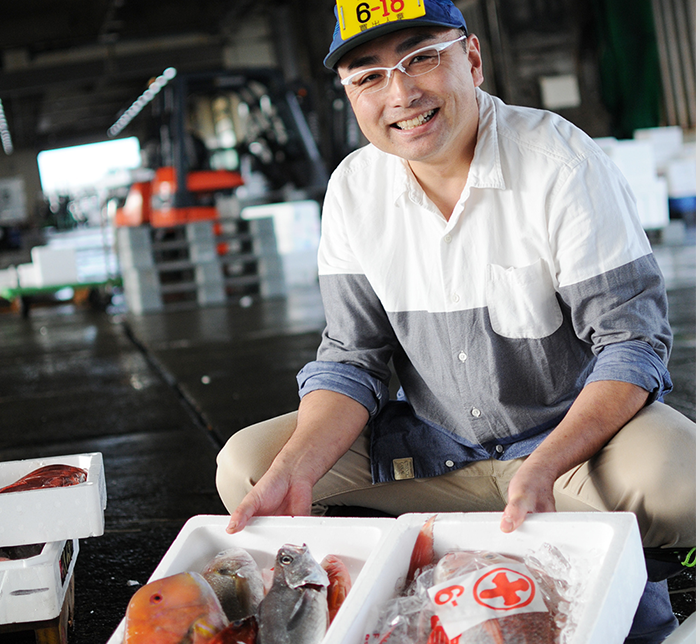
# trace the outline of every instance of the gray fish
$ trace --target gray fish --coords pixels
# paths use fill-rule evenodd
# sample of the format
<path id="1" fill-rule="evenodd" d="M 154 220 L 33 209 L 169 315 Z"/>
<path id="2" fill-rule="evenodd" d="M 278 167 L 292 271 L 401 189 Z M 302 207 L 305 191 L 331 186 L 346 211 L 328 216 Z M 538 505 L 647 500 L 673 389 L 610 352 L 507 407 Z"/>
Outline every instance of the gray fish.
<path id="1" fill-rule="evenodd" d="M 245 549 L 238 547 L 232 547 L 217 554 L 209 563 L 201 573 L 211 586 L 216 594 L 228 619 L 233 622 L 255 614 L 264 595 L 262 575 L 258 566 L 252 556 Z"/>
<path id="2" fill-rule="evenodd" d="M 322 640 L 327 630 L 329 621 L 327 599 L 328 576 L 319 564 L 311 555 L 306 545 L 300 547 L 286 544 L 277 553 L 272 587 L 261 603 L 259 613 L 259 637 L 258 644 L 316 644 Z"/>

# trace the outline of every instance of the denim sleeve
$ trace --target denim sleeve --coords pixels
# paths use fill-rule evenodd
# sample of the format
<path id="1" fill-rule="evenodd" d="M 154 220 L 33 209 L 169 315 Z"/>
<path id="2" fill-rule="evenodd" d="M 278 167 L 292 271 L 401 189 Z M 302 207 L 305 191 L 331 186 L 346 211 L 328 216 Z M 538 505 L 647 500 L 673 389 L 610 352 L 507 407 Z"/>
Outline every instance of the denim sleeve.
<path id="1" fill-rule="evenodd" d="M 344 363 L 324 361 L 314 361 L 307 364 L 297 375 L 300 398 L 313 390 L 327 390 L 346 395 L 365 407 L 372 418 L 376 416 L 389 399 L 389 389 L 384 383 L 356 366 Z"/>
<path id="2" fill-rule="evenodd" d="M 663 396 L 672 390 L 670 375 L 664 363 L 650 345 L 642 341 L 628 341 L 615 344 L 608 344 L 598 355 L 594 368 L 586 380 L 586 384 L 596 381 L 611 380 L 628 382 L 636 385 L 650 392 L 648 404 L 656 400 L 663 401 Z"/>

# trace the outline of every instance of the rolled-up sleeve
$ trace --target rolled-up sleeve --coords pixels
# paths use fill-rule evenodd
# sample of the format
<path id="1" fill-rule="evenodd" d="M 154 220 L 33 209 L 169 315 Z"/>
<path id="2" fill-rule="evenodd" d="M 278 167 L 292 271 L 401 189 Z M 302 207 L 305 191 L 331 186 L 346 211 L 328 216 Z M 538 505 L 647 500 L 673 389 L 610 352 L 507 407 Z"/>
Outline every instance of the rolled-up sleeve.
<path id="1" fill-rule="evenodd" d="M 622 381 L 637 385 L 650 393 L 648 403 L 660 400 L 673 389 L 669 372 L 665 365 L 647 343 L 639 341 L 631 341 L 608 345 L 599 355 L 593 370 L 586 380 L 586 384 L 597 381 L 609 380 Z"/>
<path id="2" fill-rule="evenodd" d="M 300 398 L 314 390 L 327 390 L 346 395 L 364 406 L 372 418 L 378 414 L 389 399 L 389 389 L 382 381 L 372 376 L 363 370 L 350 364 L 322 361 L 315 361 L 307 364 L 298 374 L 297 378 Z"/>

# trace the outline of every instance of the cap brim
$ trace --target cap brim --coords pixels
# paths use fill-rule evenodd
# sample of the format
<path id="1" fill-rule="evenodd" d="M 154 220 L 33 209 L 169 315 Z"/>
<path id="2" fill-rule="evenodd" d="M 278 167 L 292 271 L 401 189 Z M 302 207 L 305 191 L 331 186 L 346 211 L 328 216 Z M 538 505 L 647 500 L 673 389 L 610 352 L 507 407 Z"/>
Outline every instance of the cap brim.
<path id="1" fill-rule="evenodd" d="M 349 52 L 359 46 L 365 43 L 387 34 L 404 29 L 423 26 L 436 26 L 456 29 L 463 28 L 463 25 L 455 26 L 454 24 L 432 20 L 410 19 L 412 20 L 394 21 L 381 25 L 365 31 L 352 37 L 328 54 L 324 60 L 324 64 L 329 70 L 334 70 L 342 57 Z"/>

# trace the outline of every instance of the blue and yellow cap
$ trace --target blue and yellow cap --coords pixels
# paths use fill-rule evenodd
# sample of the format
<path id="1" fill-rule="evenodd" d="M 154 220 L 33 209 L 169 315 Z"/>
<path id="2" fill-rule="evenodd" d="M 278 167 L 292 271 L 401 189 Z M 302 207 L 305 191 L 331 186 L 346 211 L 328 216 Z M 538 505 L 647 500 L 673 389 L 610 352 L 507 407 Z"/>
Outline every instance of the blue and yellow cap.
<path id="1" fill-rule="evenodd" d="M 402 29 L 418 26 L 438 26 L 452 28 L 462 28 L 467 31 L 466 23 L 462 14 L 450 0 L 336 0 L 335 14 L 336 24 L 329 52 L 323 62 L 328 69 L 335 69 L 338 62 L 347 52 L 364 43 L 386 34 Z"/>

